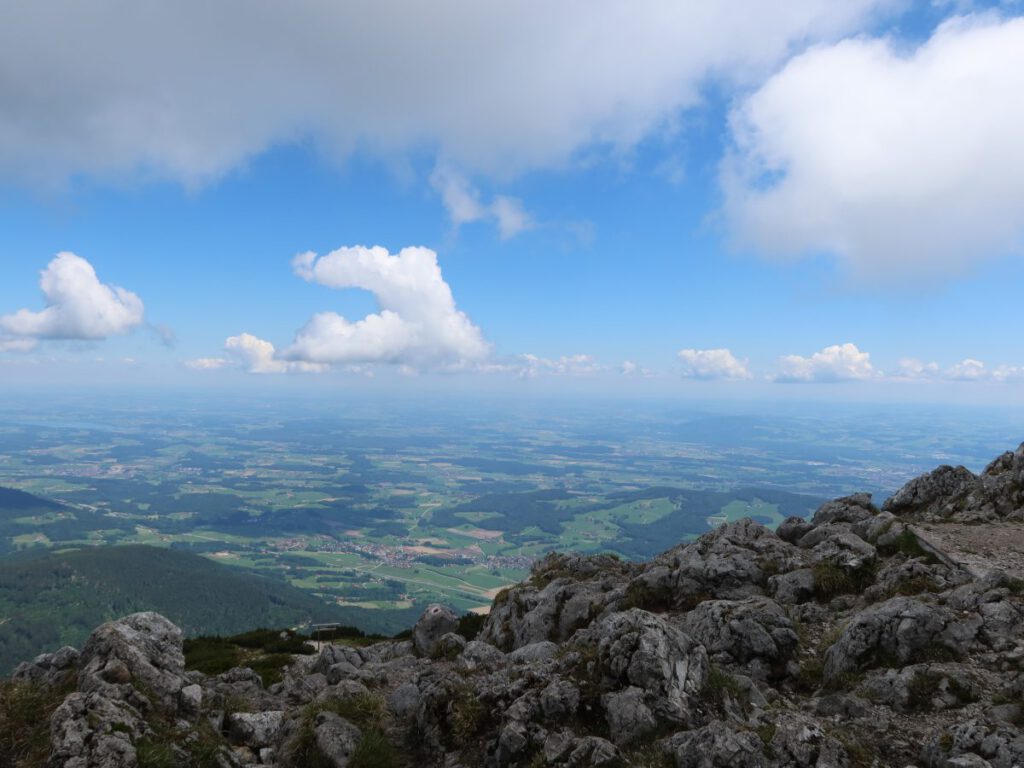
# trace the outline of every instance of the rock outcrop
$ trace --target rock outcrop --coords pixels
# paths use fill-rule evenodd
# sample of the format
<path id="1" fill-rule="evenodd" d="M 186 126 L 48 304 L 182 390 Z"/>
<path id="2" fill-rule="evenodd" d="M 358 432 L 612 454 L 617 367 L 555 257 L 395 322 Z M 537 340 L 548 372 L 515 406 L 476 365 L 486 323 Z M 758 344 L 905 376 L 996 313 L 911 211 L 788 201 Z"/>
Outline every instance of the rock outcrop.
<path id="1" fill-rule="evenodd" d="M 995 567 L 980 575 L 916 536 L 917 525 L 999 524 L 1024 535 L 1024 448 L 1003 455 L 978 476 L 963 468 L 943 467 L 909 483 L 878 509 L 864 493 L 825 503 L 809 521 L 791 517 L 774 532 L 750 520 L 729 523 L 642 564 L 606 555 L 550 555 L 538 563 L 528 581 L 500 593 L 478 637 L 462 637 L 457 615 L 443 606 L 428 606 L 408 641 L 387 641 L 361 648 L 327 643 L 312 657 L 296 656 L 279 682 L 266 687 L 257 673 L 241 667 L 213 677 L 185 669 L 180 630 L 156 613 L 135 614 L 97 628 L 80 653 L 68 647 L 18 666 L 15 684 L 70 691 L 50 714 L 50 767 L 107 768 L 153 765 L 262 766 L 619 766 L 842 768 L 897 766 L 1008 768 L 1024 764 L 1024 581 Z M 1009 560 L 1024 559 L 1012 536 L 1005 536 Z"/>

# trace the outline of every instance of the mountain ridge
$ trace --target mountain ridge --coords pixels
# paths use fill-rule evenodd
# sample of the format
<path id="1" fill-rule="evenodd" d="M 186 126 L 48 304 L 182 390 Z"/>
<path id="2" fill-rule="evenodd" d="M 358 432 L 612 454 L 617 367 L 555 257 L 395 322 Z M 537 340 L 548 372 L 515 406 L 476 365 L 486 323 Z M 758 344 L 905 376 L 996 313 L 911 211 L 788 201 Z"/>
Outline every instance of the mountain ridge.
<path id="1" fill-rule="evenodd" d="M 1024 582 L 994 565 L 980 572 L 914 531 L 952 526 L 1024 528 L 1024 445 L 995 459 L 981 475 L 946 466 L 914 479 L 878 509 L 866 493 L 825 502 L 809 520 L 791 517 L 773 531 L 749 519 L 731 522 L 642 563 L 605 555 L 550 554 L 535 565 L 528 580 L 499 593 L 477 637 L 461 630 L 454 612 L 440 605 L 427 607 L 408 638 L 359 647 L 325 642 L 312 656 L 295 655 L 280 681 L 265 687 L 259 675 L 244 667 L 213 676 L 186 670 L 179 628 L 157 613 L 134 614 L 96 628 L 81 652 L 68 648 L 19 665 L 6 691 L 56 691 L 46 734 L 31 765 L 101 768 L 159 765 L 278 766 L 447 766 L 633 766 L 691 768 L 865 768 L 872 766 L 948 768 L 1012 768 L 1024 762 Z M 1003 537 L 1002 556 L 1021 562 L 1015 536 Z"/>

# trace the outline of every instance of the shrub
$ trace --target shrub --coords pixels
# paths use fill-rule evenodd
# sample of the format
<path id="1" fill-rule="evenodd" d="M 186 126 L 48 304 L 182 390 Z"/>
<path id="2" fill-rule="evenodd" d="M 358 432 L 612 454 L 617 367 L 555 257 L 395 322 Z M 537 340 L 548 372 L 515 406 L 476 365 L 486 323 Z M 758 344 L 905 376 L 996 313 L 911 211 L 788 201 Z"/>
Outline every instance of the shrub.
<path id="1" fill-rule="evenodd" d="M 372 727 L 363 731 L 363 735 L 349 763 L 352 768 L 394 768 L 398 763 L 398 757 L 395 748 L 379 728 Z"/>
<path id="2" fill-rule="evenodd" d="M 193 727 L 186 738 L 172 721 L 159 717 L 155 719 L 151 717 L 149 724 L 151 728 L 150 734 L 135 743 L 138 764 L 138 768 L 222 768 L 224 755 L 228 748 L 224 738 L 206 721 L 201 721 Z"/>
<path id="3" fill-rule="evenodd" d="M 453 740 L 453 745 L 460 747 L 478 738 L 488 714 L 484 705 L 471 688 L 467 687 L 452 697 L 450 712 L 451 736 Z"/>
<path id="4" fill-rule="evenodd" d="M 908 709 L 916 711 L 926 711 L 932 709 L 932 700 L 939 694 L 943 676 L 936 673 L 924 671 L 918 671 L 910 681 L 907 686 L 908 695 L 907 702 Z"/>
<path id="5" fill-rule="evenodd" d="M 794 684 L 798 691 L 808 693 L 812 693 L 822 687 L 823 679 L 823 662 L 819 657 L 813 657 L 801 664 L 798 674 L 794 677 Z"/>
<path id="6" fill-rule="evenodd" d="M 261 656 L 246 662 L 247 666 L 260 675 L 265 687 L 273 685 L 281 681 L 283 677 L 283 669 L 293 661 L 291 654 L 284 653 L 282 654 L 272 654 Z"/>
<path id="7" fill-rule="evenodd" d="M 260 650 L 266 653 L 285 653 L 309 655 L 316 652 L 314 647 L 309 643 L 308 639 L 290 630 L 257 629 L 253 631 L 230 637 L 228 641 L 243 648 Z"/>
<path id="8" fill-rule="evenodd" d="M 468 641 L 476 639 L 482 629 L 486 619 L 486 615 L 471 613 L 467 613 L 460 618 L 457 627 L 456 632 Z"/>
<path id="9" fill-rule="evenodd" d="M 242 655 L 240 649 L 225 638 L 203 636 L 195 638 L 189 638 L 184 641 L 184 649 L 186 669 L 199 671 L 209 675 L 217 675 L 242 664 Z"/>
<path id="10" fill-rule="evenodd" d="M 878 548 L 881 553 L 888 556 L 901 553 L 910 558 L 922 558 L 931 565 L 940 562 L 933 554 L 923 548 L 915 534 L 906 528 L 894 541 Z"/>
<path id="11" fill-rule="evenodd" d="M 295 735 L 285 745 L 282 751 L 283 764 L 295 768 L 330 768 L 332 764 L 321 752 L 316 744 L 314 725 L 317 716 L 324 711 L 333 712 L 361 729 L 363 736 L 349 764 L 354 768 L 390 768 L 399 764 L 398 753 L 386 737 L 383 728 L 387 718 L 385 702 L 378 696 L 370 694 L 353 696 L 313 702 L 304 709 Z"/>
<path id="12" fill-rule="evenodd" d="M 856 570 L 844 569 L 836 563 L 830 560 L 822 560 L 813 566 L 812 571 L 815 596 L 819 601 L 827 601 L 838 595 L 862 592 L 875 581 L 875 567 L 873 563 L 866 563 Z"/>
<path id="13" fill-rule="evenodd" d="M 623 606 L 624 610 L 635 607 L 657 613 L 661 613 L 672 609 L 673 597 L 672 589 L 668 586 L 652 587 L 640 579 L 632 581 L 628 584 Z"/>
<path id="14" fill-rule="evenodd" d="M 939 585 L 929 576 L 922 575 L 914 577 L 903 582 L 890 591 L 890 597 L 899 595 L 906 596 L 913 596 L 918 595 L 924 592 L 935 592 L 939 591 Z"/>
<path id="15" fill-rule="evenodd" d="M 712 665 L 701 692 L 701 698 L 710 706 L 717 710 L 722 711 L 730 698 L 742 706 L 744 705 L 744 692 L 733 676 Z"/>

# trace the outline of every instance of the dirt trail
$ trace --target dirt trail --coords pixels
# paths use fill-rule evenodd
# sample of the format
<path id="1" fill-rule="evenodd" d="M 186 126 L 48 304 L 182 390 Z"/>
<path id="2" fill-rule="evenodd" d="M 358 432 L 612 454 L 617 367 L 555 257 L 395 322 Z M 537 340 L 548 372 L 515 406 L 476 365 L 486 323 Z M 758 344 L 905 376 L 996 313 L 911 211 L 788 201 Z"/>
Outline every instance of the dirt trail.
<path id="1" fill-rule="evenodd" d="M 1024 524 L 1015 522 L 994 522 L 981 525 L 922 523 L 910 527 L 926 547 L 938 550 L 937 554 L 944 555 L 979 578 L 994 569 L 999 569 L 1016 578 L 1024 579 Z"/>

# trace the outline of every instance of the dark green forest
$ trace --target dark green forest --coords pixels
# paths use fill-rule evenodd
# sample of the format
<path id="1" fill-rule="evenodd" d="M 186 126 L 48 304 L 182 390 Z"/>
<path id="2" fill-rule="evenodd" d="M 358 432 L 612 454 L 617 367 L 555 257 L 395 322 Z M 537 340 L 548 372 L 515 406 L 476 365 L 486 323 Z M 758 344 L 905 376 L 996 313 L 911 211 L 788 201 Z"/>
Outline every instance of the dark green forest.
<path id="1" fill-rule="evenodd" d="M 17 556 L 0 562 L 0 676 L 8 673 L 18 663 L 66 644 L 80 648 L 91 631 L 102 622 L 136 611 L 153 610 L 163 614 L 180 626 L 187 636 L 236 634 L 259 626 L 294 627 L 313 622 L 338 622 L 359 627 L 365 631 L 392 634 L 413 624 L 420 608 L 399 611 L 366 610 L 332 605 L 283 581 L 212 562 L 191 553 L 138 545 L 126 545 Z"/>

